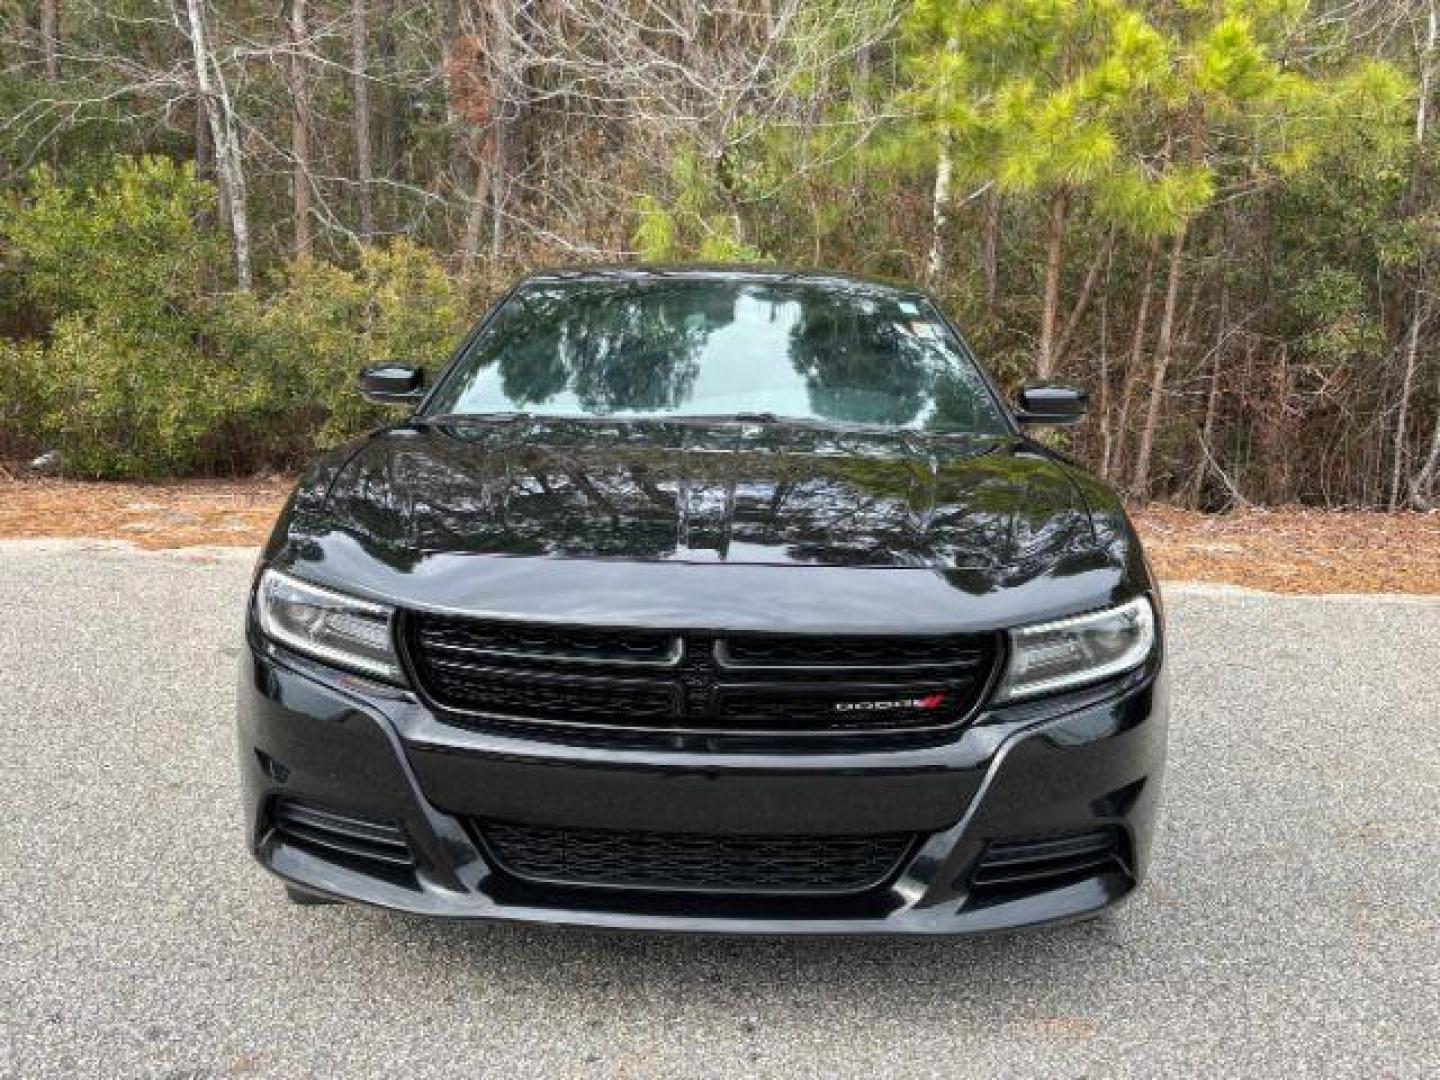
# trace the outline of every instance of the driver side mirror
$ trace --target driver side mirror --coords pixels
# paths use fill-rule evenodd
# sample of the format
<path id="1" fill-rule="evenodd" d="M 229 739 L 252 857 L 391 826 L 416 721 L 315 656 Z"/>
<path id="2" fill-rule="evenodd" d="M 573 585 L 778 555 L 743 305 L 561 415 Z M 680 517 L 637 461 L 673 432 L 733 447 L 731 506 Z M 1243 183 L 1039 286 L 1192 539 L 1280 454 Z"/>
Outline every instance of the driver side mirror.
<path id="1" fill-rule="evenodd" d="M 1023 425 L 1068 425 L 1078 423 L 1083 417 L 1088 404 L 1088 392 L 1081 387 L 1046 383 L 1030 383 L 1022 387 L 1017 397 L 1016 419 Z"/>
<path id="2" fill-rule="evenodd" d="M 364 397 L 371 402 L 387 405 L 416 405 L 422 398 L 425 379 L 424 369 L 415 366 L 392 363 L 387 363 L 369 367 L 363 370 L 360 377 L 360 388 Z"/>

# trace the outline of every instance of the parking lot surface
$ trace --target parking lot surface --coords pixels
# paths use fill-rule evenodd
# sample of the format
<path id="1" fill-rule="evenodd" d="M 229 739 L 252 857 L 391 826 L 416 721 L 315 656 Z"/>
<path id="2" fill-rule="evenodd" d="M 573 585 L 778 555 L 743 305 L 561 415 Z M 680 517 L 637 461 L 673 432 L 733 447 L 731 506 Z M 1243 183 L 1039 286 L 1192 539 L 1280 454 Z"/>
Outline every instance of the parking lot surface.
<path id="1" fill-rule="evenodd" d="M 1100 921 L 992 938 L 936 941 L 683 939 L 427 922 L 356 907 L 295 908 L 245 853 L 239 821 L 232 704 L 243 598 L 253 552 L 144 553 L 96 541 L 0 541 L 0 757 L 4 762 L 4 812 L 0 816 L 0 1076 L 841 1076 L 1432 1076 L 1440 1074 L 1440 599 L 1284 597 L 1176 587 L 1167 593 L 1174 682 L 1170 769 L 1153 875 L 1136 899 Z"/>

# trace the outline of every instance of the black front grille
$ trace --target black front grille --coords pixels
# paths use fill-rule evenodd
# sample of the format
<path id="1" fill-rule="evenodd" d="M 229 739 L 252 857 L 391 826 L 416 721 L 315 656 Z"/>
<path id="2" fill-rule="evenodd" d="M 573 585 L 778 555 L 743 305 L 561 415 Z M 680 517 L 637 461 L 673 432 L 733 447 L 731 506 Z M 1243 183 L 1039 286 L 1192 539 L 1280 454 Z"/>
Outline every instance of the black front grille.
<path id="1" fill-rule="evenodd" d="M 927 667 L 948 668 L 965 661 L 981 659 L 973 639 L 965 637 L 945 637 L 807 636 L 767 634 L 727 636 L 720 651 L 721 663 L 730 668 L 750 667 L 759 669 L 796 668 L 815 670 L 834 668 L 845 670 L 872 668 L 883 670 L 914 670 Z"/>
<path id="2" fill-rule="evenodd" d="M 548 828 L 484 822 L 477 828 L 498 867 L 512 876 L 532 882 L 573 886 L 621 888 L 654 891 L 693 891 L 753 894 L 853 894 L 879 887 L 895 873 L 913 838 L 908 835 L 860 836 L 739 836 Z"/>
<path id="3" fill-rule="evenodd" d="M 962 722 L 978 705 L 999 656 L 995 635 L 897 636 L 830 636 L 787 634 L 713 634 L 525 624 L 411 612 L 402 619 L 402 637 L 416 680 L 428 698 L 466 723 L 543 725 L 595 733 L 718 734 L 797 736 L 919 732 L 944 729 Z"/>
<path id="4" fill-rule="evenodd" d="M 469 659 L 484 658 L 507 660 L 537 659 L 556 662 L 673 666 L 678 659 L 676 636 L 662 632 L 584 627 L 570 627 L 497 621 L 484 621 L 427 614 L 418 629 L 427 650 Z"/>
<path id="5" fill-rule="evenodd" d="M 969 878 L 972 891 L 982 894 L 1032 893 L 1060 887 L 1109 871 L 1128 872 L 1121 833 L 1117 828 L 1109 827 L 1091 831 L 1020 840 L 992 841 Z"/>
<path id="6" fill-rule="evenodd" d="M 432 696 L 450 708 L 525 718 L 562 718 L 573 723 L 607 723 L 623 717 L 626 722 L 653 721 L 666 726 L 676 715 L 678 696 L 676 687 L 664 681 L 651 682 L 616 678 L 590 678 L 565 674 L 512 669 L 452 661 L 443 657 L 426 656 L 419 662 L 426 688 Z"/>
<path id="7" fill-rule="evenodd" d="M 397 867 L 408 867 L 414 865 L 414 858 L 404 833 L 396 823 L 352 815 L 286 798 L 276 801 L 272 811 L 272 825 L 276 833 L 287 841 L 327 857 L 338 856 L 381 863 Z"/>

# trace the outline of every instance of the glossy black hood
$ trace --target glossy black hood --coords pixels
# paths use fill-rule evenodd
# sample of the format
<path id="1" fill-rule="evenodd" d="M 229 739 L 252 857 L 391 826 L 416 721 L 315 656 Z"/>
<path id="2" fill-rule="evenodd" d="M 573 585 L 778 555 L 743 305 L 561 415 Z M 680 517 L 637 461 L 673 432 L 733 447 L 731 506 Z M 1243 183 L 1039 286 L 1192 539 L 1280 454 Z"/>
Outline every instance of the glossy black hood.
<path id="1" fill-rule="evenodd" d="M 993 604 L 961 610 L 934 599 L 937 575 L 949 590 L 981 597 L 1031 586 L 1007 608 L 1024 614 L 1080 609 L 1135 589 L 1143 574 L 1128 523 L 1109 489 L 1024 439 L 934 437 L 912 432 L 862 432 L 757 424 L 519 420 L 488 423 L 398 426 L 324 459 L 306 476 L 278 527 L 268 556 L 317 581 L 403 603 L 520 617 L 626 623 L 860 626 L 995 623 Z"/>
<path id="2" fill-rule="evenodd" d="M 516 421 L 394 429 L 365 444 L 335 476 L 323 506 L 328 525 L 370 542 L 410 552 L 773 565 L 827 565 L 956 569 L 1007 565 L 1091 543 L 1095 536 L 1086 503 L 1064 468 L 1012 439 L 929 438 L 911 433 L 853 433 L 768 426 Z"/>

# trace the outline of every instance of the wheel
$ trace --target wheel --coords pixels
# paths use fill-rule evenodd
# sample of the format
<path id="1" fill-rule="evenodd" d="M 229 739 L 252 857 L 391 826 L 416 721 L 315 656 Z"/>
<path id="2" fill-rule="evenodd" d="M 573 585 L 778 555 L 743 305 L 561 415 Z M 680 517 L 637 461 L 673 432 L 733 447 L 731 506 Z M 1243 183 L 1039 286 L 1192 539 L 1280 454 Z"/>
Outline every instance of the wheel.
<path id="1" fill-rule="evenodd" d="M 341 902 L 294 886 L 286 885 L 285 890 L 289 903 L 300 906 L 321 906 L 337 904 Z"/>

